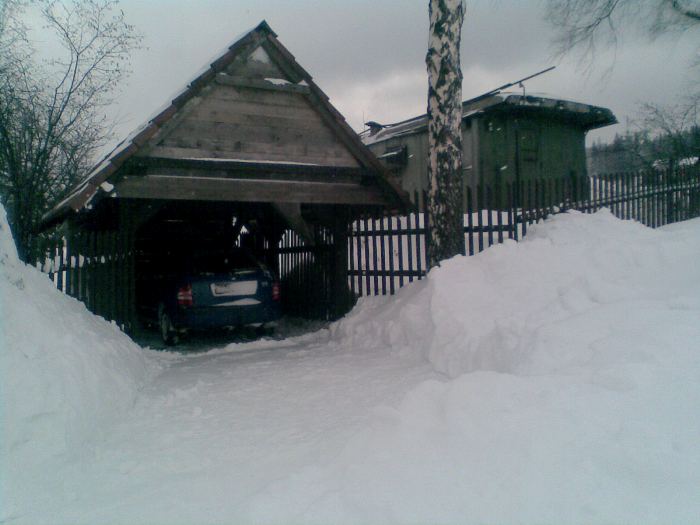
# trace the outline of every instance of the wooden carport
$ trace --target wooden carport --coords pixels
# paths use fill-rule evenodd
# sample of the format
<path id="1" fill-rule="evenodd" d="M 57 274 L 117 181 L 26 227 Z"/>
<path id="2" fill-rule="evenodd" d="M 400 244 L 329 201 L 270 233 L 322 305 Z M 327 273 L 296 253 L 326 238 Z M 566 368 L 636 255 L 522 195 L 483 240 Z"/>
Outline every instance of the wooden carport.
<path id="1" fill-rule="evenodd" d="M 183 238 L 212 237 L 211 242 L 234 243 L 243 222 L 255 225 L 257 249 L 278 272 L 323 274 L 326 318 L 344 314 L 350 301 L 347 291 L 347 237 L 349 221 L 360 214 L 399 209 L 407 202 L 398 186 L 313 81 L 264 21 L 237 40 L 166 107 L 109 154 L 80 185 L 44 217 L 44 228 L 61 227 L 63 241 L 55 253 L 63 262 L 60 271 L 64 291 L 86 302 L 90 309 L 130 330 L 136 323 L 136 288 L 139 260 L 144 247 L 152 246 L 165 226 L 181 225 Z M 315 304 L 313 315 L 324 315 Z M 313 268 L 303 268 L 313 260 Z"/>

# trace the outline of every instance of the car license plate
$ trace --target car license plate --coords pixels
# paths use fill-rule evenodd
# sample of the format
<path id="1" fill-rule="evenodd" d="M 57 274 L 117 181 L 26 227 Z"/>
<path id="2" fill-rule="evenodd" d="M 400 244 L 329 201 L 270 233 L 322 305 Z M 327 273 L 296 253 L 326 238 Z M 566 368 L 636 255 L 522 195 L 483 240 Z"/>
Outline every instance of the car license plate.
<path id="1" fill-rule="evenodd" d="M 252 295 L 256 293 L 258 284 L 256 280 L 250 281 L 226 282 L 212 283 L 211 288 L 212 294 L 215 296 L 233 296 Z"/>

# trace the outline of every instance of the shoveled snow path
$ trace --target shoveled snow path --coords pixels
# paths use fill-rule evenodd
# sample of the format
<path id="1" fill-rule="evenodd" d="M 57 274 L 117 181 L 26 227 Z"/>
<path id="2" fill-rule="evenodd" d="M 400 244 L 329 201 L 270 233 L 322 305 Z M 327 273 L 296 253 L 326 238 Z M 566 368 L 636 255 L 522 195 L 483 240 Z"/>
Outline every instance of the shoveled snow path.
<path id="1" fill-rule="evenodd" d="M 50 521 L 171 523 L 176 522 L 230 522 L 233 517 L 246 518 L 248 503 L 276 479 L 310 463 L 325 462 L 340 454 L 349 436 L 365 428 L 378 406 L 398 403 L 406 392 L 425 379 L 440 378 L 427 363 L 400 359 L 383 352 L 337 347 L 324 330 L 309 336 L 283 341 L 261 341 L 195 355 L 160 354 L 159 359 L 166 362 L 166 369 L 140 397 L 128 419 L 118 424 L 109 439 L 100 444 L 89 458 L 71 467 L 64 479 L 73 481 L 66 488 L 70 503 L 59 518 L 54 514 Z"/>
<path id="2" fill-rule="evenodd" d="M 43 275 L 18 263 L 0 211 L 0 347 L 0 427 L 0 523 L 144 523 L 368 523 L 696 523 L 700 512 L 700 269 L 700 218 L 654 231 L 613 217 L 609 212 L 561 214 L 531 229 L 522 243 L 506 242 L 475 257 L 453 259 L 391 298 L 367 298 L 338 323 L 315 333 L 282 341 L 258 341 L 188 355 L 142 350 L 114 327 L 55 290 Z"/>

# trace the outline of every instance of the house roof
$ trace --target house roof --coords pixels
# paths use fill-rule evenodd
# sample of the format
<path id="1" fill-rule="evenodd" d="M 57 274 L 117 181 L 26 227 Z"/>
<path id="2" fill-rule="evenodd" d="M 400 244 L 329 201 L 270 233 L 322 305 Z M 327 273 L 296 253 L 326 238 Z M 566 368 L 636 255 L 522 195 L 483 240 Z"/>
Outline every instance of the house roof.
<path id="1" fill-rule="evenodd" d="M 500 93 L 487 97 L 480 97 L 462 102 L 463 120 L 469 120 L 477 116 L 493 112 L 526 113 L 550 117 L 554 119 L 568 121 L 580 127 L 586 131 L 616 123 L 617 121 L 611 110 L 601 107 L 570 101 L 545 97 L 504 93 Z M 376 125 L 382 129 L 373 134 L 367 131 L 361 134 L 363 142 L 367 145 L 385 141 L 392 138 L 420 133 L 427 129 L 427 116 L 425 114 L 392 124 L 384 125 Z"/>
<path id="2" fill-rule="evenodd" d="M 262 22 L 238 38 L 217 58 L 205 68 L 173 99 L 114 148 L 68 195 L 42 218 L 42 227 L 47 228 L 65 219 L 70 213 L 90 208 L 95 199 L 109 195 L 114 189 L 113 182 L 119 178 L 121 168 L 133 157 L 139 154 L 153 137 L 177 115 L 184 106 L 210 84 L 241 54 L 256 49 L 264 43 L 274 54 L 276 65 L 302 89 L 308 100 L 318 112 L 322 112 L 326 123 L 363 169 L 374 176 L 380 188 L 387 196 L 387 201 L 394 203 L 399 207 L 407 202 L 407 198 L 393 177 L 364 145 L 356 133 L 352 130 L 343 117 L 331 104 L 327 95 L 314 83 L 312 78 L 296 61 L 294 57 L 279 41 L 276 34 L 266 22 Z M 275 160 L 254 162 L 258 165 L 279 168 L 288 168 L 307 164 Z M 225 160 L 229 166 L 238 163 L 243 167 L 251 167 L 250 159 L 219 159 L 197 158 L 198 161 L 217 163 Z M 264 79 L 273 83 L 278 79 Z"/>

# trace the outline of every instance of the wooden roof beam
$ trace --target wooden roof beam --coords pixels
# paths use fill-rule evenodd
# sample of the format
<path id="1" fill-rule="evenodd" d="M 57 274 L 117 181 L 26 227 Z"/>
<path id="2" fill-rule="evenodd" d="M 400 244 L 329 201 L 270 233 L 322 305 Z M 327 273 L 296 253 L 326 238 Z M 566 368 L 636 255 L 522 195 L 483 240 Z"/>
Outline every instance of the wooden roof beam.
<path id="1" fill-rule="evenodd" d="M 310 94 L 310 89 L 308 85 L 301 85 L 292 83 L 284 84 L 277 84 L 266 80 L 262 80 L 238 76 L 235 76 L 219 73 L 214 81 L 219 84 L 239 88 L 251 88 L 294 93 L 298 93 L 306 95 Z"/>
<path id="2" fill-rule="evenodd" d="M 366 205 L 383 205 L 386 199 L 380 189 L 374 186 L 346 183 L 329 183 L 302 181 L 281 181 L 203 177 L 189 177 L 162 175 L 146 175 L 144 176 L 126 176 L 116 184 L 115 193 L 116 198 L 147 199 L 197 200 L 206 201 L 252 202 Z"/>

